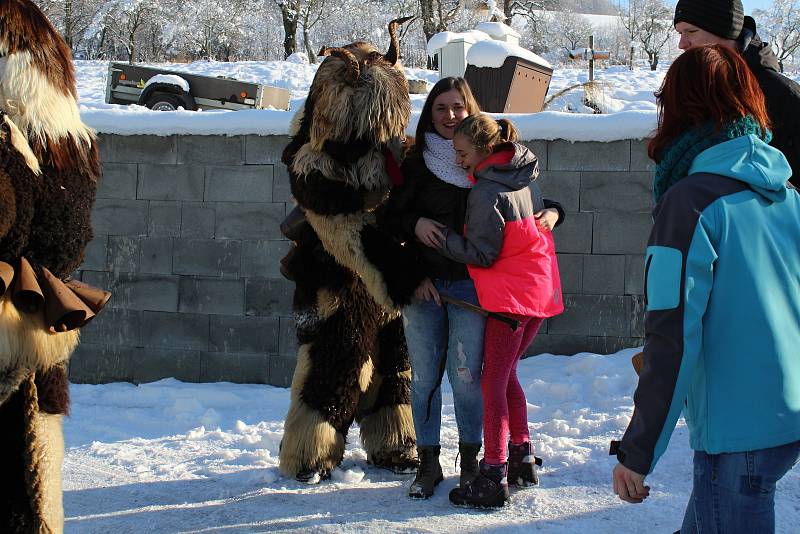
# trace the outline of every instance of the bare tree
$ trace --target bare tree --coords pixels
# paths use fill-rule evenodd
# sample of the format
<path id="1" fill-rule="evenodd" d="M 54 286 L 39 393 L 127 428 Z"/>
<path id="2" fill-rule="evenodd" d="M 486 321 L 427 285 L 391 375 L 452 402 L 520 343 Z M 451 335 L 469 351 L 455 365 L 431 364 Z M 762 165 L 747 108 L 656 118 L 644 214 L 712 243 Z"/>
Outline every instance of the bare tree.
<path id="1" fill-rule="evenodd" d="M 757 18 L 764 33 L 769 39 L 770 44 L 779 61 L 781 72 L 784 72 L 784 63 L 788 60 L 795 59 L 795 55 L 800 49 L 800 0 L 776 0 L 765 10 L 756 10 L 753 15 Z"/>
<path id="2" fill-rule="evenodd" d="M 663 0 L 629 0 L 627 7 L 619 6 L 619 10 L 623 25 L 628 32 L 632 42 L 636 41 L 641 45 L 642 49 L 647 55 L 651 70 L 656 70 L 659 60 L 660 53 L 664 46 L 671 37 L 673 32 L 672 23 L 672 8 Z"/>

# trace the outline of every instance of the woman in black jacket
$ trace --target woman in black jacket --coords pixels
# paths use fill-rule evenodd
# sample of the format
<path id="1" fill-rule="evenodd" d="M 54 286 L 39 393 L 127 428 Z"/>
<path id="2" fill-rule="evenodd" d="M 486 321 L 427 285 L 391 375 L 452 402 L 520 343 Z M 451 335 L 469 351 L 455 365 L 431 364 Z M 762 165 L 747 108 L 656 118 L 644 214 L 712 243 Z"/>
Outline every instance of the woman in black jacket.
<path id="1" fill-rule="evenodd" d="M 480 111 L 468 85 L 462 78 L 449 77 L 441 80 L 433 87 L 423 107 L 417 127 L 415 146 L 402 164 L 403 184 L 393 190 L 381 217 L 383 226 L 397 238 L 415 249 L 429 276 L 417 291 L 415 300 L 403 310 L 404 325 L 412 369 L 412 407 L 420 465 L 416 477 L 409 490 L 411 498 L 429 498 L 443 477 L 440 462 L 441 392 L 439 386 L 445 368 L 453 390 L 455 412 L 459 435 L 460 481 L 461 485 L 478 475 L 477 455 L 482 442 L 482 400 L 480 380 L 483 359 L 484 317 L 453 304 L 441 302 L 441 295 L 478 305 L 477 293 L 465 265 L 445 258 L 436 251 L 444 227 L 463 235 L 468 195 L 472 186 L 465 171 L 456 164 L 452 140 L 456 126 L 469 115 Z M 541 224 L 552 228 L 564 217 L 559 205 L 550 202 L 538 216 Z"/>

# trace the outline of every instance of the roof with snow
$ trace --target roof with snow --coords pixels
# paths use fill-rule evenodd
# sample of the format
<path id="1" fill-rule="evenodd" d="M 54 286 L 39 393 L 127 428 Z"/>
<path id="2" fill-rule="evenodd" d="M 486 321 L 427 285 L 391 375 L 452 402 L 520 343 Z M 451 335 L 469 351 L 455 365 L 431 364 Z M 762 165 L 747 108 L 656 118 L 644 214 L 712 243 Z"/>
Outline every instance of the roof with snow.
<path id="1" fill-rule="evenodd" d="M 496 39 L 508 35 L 519 38 L 522 36 L 518 32 L 506 24 L 499 22 L 481 22 L 476 26 L 476 30 L 486 33 Z"/>
<path id="2" fill-rule="evenodd" d="M 467 63 L 479 67 L 500 68 L 509 56 L 523 58 L 539 65 L 547 67 L 552 69 L 552 65 L 546 60 L 534 53 L 517 45 L 501 41 L 493 40 L 487 40 L 474 44 L 467 53 Z"/>
<path id="3" fill-rule="evenodd" d="M 429 56 L 433 56 L 441 49 L 451 42 L 459 40 L 473 44 L 481 41 L 488 40 L 492 38 L 489 34 L 478 30 L 471 30 L 464 32 L 453 32 L 447 31 L 438 33 L 432 36 L 427 45 L 427 52 Z"/>

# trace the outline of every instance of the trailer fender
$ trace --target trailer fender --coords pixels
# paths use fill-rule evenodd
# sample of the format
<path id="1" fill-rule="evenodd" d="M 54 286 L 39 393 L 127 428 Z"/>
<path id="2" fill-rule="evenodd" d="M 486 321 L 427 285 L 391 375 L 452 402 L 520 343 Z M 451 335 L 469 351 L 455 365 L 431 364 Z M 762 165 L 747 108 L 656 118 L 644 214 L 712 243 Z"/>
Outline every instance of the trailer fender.
<path id="1" fill-rule="evenodd" d="M 193 96 L 178 84 L 172 83 L 157 82 L 147 85 L 143 90 L 139 98 L 138 103 L 151 109 L 157 108 L 161 110 L 168 110 L 172 108 L 176 109 L 180 106 L 187 110 L 196 110 L 197 108 Z"/>

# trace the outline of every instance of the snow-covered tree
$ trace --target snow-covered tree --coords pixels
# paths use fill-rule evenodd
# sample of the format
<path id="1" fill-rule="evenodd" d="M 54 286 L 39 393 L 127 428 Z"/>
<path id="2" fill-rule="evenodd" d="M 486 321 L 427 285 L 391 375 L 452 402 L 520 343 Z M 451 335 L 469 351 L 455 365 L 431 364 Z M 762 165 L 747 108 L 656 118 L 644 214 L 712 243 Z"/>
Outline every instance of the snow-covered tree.
<path id="1" fill-rule="evenodd" d="M 768 40 L 779 61 L 782 72 L 787 61 L 797 60 L 796 56 L 800 50 L 800 0 L 775 0 L 766 10 L 756 10 L 753 15 L 759 23 L 759 30 L 763 37 Z"/>
<path id="2" fill-rule="evenodd" d="M 620 5 L 619 11 L 623 26 L 627 29 L 631 42 L 638 42 L 642 49 L 647 55 L 651 70 L 656 70 L 662 49 L 674 33 L 672 22 L 674 7 L 663 0 L 628 0 L 627 6 Z"/>

